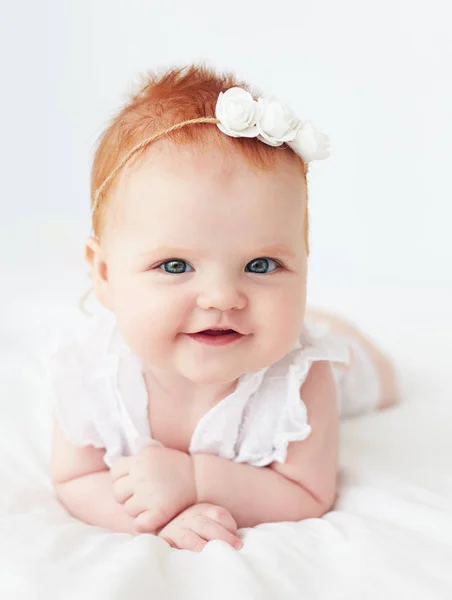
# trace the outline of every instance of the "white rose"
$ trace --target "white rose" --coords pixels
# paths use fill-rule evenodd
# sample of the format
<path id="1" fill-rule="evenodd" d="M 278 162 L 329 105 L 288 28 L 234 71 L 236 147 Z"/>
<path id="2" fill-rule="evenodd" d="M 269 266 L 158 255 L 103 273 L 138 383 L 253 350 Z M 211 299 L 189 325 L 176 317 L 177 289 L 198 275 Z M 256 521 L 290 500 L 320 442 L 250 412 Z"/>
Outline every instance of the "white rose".
<path id="1" fill-rule="evenodd" d="M 256 126 L 257 113 L 258 105 L 250 93 L 241 88 L 234 87 L 219 95 L 216 106 L 216 118 L 221 122 L 216 125 L 222 132 L 232 137 L 256 137 L 258 132 Z"/>
<path id="2" fill-rule="evenodd" d="M 306 162 L 309 162 L 315 160 L 321 160 L 327 158 L 330 154 L 330 141 L 328 137 L 314 127 L 310 121 L 305 121 L 298 131 L 295 138 L 287 144 Z"/>
<path id="3" fill-rule="evenodd" d="M 258 138 L 268 144 L 274 146 L 279 146 L 294 139 L 302 122 L 296 117 L 289 107 L 274 98 L 268 97 L 258 99 L 259 109 L 259 114 L 257 124 L 259 134 Z"/>

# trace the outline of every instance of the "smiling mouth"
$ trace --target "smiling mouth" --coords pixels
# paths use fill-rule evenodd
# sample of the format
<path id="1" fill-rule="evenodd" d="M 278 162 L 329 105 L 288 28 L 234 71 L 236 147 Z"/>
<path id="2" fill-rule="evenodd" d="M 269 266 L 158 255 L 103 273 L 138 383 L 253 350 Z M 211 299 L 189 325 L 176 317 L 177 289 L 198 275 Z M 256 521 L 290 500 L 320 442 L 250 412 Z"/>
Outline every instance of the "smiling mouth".
<path id="1" fill-rule="evenodd" d="M 235 330 L 229 329 L 209 329 L 198 332 L 200 334 L 216 336 L 217 335 L 225 335 L 237 333 Z"/>
<path id="2" fill-rule="evenodd" d="M 245 336 L 231 329 L 208 329 L 192 334 L 188 334 L 190 338 L 198 342 L 203 343 L 209 345 L 225 345 L 237 341 Z"/>

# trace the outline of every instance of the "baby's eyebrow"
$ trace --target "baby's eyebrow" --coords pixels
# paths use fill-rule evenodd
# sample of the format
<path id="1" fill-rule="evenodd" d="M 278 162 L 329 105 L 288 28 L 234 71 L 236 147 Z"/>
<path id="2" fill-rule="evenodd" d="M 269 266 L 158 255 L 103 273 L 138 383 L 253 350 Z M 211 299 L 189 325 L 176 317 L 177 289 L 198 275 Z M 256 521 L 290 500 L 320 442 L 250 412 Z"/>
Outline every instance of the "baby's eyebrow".
<path id="1" fill-rule="evenodd" d="M 139 258 L 146 258 L 157 255 L 160 256 L 162 255 L 172 257 L 177 257 L 190 254 L 191 256 L 195 255 L 200 254 L 200 251 L 186 248 L 175 247 L 165 246 L 159 246 L 146 251 L 139 254 Z"/>
<path id="2" fill-rule="evenodd" d="M 147 258 L 151 256 L 180 257 L 187 256 L 198 256 L 203 254 L 203 250 L 168 246 L 160 246 L 138 254 L 140 258 Z M 277 244 L 273 245 L 256 248 L 251 251 L 244 250 L 243 253 L 252 257 L 277 256 L 282 256 L 290 258 L 295 258 L 295 253 L 287 245 L 281 244 Z"/>
<path id="3" fill-rule="evenodd" d="M 257 249 L 257 255 L 262 256 L 270 256 L 274 255 L 295 258 L 295 252 L 293 251 L 287 246 L 283 244 L 277 244 L 275 245 L 262 247 Z"/>

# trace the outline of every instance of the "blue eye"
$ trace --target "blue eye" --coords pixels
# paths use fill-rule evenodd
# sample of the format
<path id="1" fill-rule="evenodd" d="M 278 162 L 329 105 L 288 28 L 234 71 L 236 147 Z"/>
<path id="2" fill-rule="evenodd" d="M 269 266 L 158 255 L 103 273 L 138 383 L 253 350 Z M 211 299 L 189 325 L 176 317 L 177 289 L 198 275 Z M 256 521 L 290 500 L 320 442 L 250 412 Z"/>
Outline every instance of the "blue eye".
<path id="1" fill-rule="evenodd" d="M 185 261 L 178 259 L 173 259 L 160 264 L 159 268 L 170 274 L 182 274 L 194 269 Z"/>
<path id="2" fill-rule="evenodd" d="M 262 274 L 268 273 L 273 271 L 280 267 L 278 263 L 272 259 L 268 258 L 258 258 L 254 259 L 247 264 L 245 270 L 249 272 L 255 273 Z"/>

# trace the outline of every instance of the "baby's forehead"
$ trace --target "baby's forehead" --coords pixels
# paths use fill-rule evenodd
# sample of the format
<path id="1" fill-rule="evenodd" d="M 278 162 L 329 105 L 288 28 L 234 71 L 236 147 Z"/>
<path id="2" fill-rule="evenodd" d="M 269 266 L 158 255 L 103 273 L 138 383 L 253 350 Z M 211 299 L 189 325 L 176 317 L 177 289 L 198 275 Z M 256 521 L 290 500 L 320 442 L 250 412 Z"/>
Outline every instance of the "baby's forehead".
<path id="1" fill-rule="evenodd" d="M 176 182 L 183 184 L 188 180 L 196 180 L 200 186 L 210 185 L 213 180 L 219 185 L 239 179 L 251 182 L 256 179 L 280 181 L 284 185 L 289 178 L 292 184 L 298 189 L 305 187 L 306 182 L 304 173 L 300 162 L 294 153 L 286 148 L 282 148 L 276 153 L 271 162 L 260 163 L 248 158 L 235 147 L 230 145 L 226 136 L 220 136 L 221 143 L 199 144 L 177 145 L 169 140 L 163 139 L 149 147 L 139 159 L 124 169 L 119 184 L 124 183 L 130 190 L 130 182 L 140 182 L 145 185 L 154 186 L 157 179 L 160 183 L 165 180 L 169 185 Z M 120 194 L 127 194 L 127 190 L 121 189 Z M 263 145 L 258 142 L 258 148 Z"/>
<path id="2" fill-rule="evenodd" d="M 243 235 L 252 231 L 261 231 L 274 238 L 278 226 L 289 234 L 294 221 L 302 222 L 306 200 L 305 182 L 297 166 L 290 162 L 283 162 L 273 169 L 265 170 L 251 167 L 239 156 L 200 149 L 196 152 L 164 147 L 150 153 L 140 161 L 124 172 L 115 190 L 114 207 L 116 228 L 155 237 L 173 237 L 179 239 L 190 235 L 204 235 L 206 230 L 216 229 L 219 236 L 223 231 L 235 232 L 234 240 L 237 244 Z"/>

